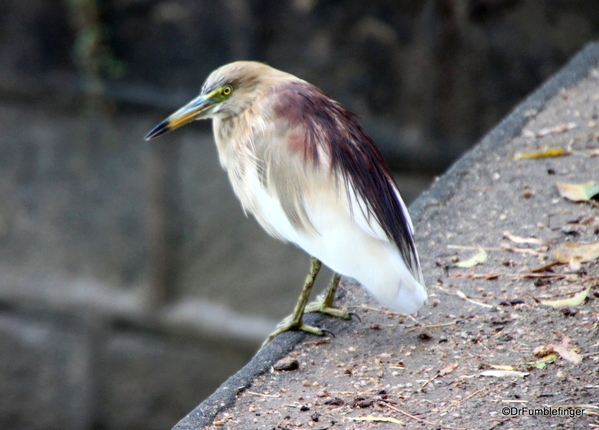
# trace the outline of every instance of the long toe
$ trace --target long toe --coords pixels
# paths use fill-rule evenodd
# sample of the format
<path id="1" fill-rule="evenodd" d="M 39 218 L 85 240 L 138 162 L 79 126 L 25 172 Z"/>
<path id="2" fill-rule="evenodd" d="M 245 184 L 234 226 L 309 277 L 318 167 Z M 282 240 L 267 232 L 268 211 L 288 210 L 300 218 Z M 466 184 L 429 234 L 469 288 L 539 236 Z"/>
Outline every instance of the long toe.
<path id="1" fill-rule="evenodd" d="M 262 346 L 264 346 L 271 342 L 276 336 L 287 331 L 294 330 L 300 330 L 314 335 L 321 336 L 331 332 L 325 329 L 321 329 L 317 327 L 305 324 L 301 320 L 299 324 L 292 322 L 290 317 L 288 317 L 279 324 L 274 332 L 270 334 L 264 342 Z"/>
<path id="2" fill-rule="evenodd" d="M 333 316 L 334 317 L 345 319 L 351 319 L 352 313 L 348 312 L 347 308 L 338 308 L 332 307 L 324 303 L 324 297 L 319 296 L 316 300 L 306 305 L 304 313 L 309 313 L 318 312 Z"/>

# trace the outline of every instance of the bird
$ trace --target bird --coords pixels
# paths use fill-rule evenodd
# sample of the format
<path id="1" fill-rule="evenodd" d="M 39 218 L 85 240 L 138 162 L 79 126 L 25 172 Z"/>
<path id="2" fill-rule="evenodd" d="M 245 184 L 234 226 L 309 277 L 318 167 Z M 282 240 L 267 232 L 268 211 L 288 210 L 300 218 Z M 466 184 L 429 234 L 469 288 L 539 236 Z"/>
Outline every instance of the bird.
<path id="1" fill-rule="evenodd" d="M 412 221 L 388 166 L 373 141 L 359 123 L 357 117 L 313 84 L 263 63 L 251 61 L 238 61 L 221 66 L 208 75 L 199 95 L 160 123 L 147 134 L 144 140 L 150 140 L 196 120 L 212 119 L 213 132 L 220 162 L 245 213 L 253 215 L 266 232 L 277 239 L 295 244 L 310 256 L 310 269 L 292 314 L 280 323 L 264 344 L 287 330 L 300 330 L 317 335 L 323 335 L 330 331 L 303 323 L 303 314 L 310 312 L 319 312 L 350 320 L 352 312 L 332 306 L 341 275 L 354 278 L 385 307 L 407 314 L 416 313 L 427 301 L 427 292 L 415 243 Z M 323 263 L 335 273 L 323 294 L 312 303 L 308 302 L 315 279 Z"/>

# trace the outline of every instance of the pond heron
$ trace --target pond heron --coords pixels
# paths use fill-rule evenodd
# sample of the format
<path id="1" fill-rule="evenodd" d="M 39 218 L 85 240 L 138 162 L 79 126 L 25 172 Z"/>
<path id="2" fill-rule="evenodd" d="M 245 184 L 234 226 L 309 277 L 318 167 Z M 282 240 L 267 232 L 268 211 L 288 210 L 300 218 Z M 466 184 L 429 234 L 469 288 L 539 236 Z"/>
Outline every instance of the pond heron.
<path id="1" fill-rule="evenodd" d="M 332 306 L 341 275 L 352 277 L 362 284 L 380 303 L 394 310 L 409 314 L 417 312 L 428 298 L 413 237 L 413 224 L 388 167 L 377 148 L 353 115 L 315 86 L 294 76 L 261 63 L 241 61 L 224 65 L 211 73 L 202 87 L 200 95 L 156 126 L 144 139 L 149 140 L 196 120 L 212 118 L 215 140 L 221 165 L 227 172 L 234 191 L 245 211 L 251 213 L 265 230 L 274 237 L 297 245 L 311 255 L 310 270 L 292 315 L 279 324 L 266 343 L 285 330 L 297 329 L 318 335 L 324 334 L 326 330 L 302 323 L 303 313 L 320 312 L 348 319 L 352 313 Z M 322 262 L 335 272 L 333 279 L 323 294 L 315 302 L 307 304 L 315 278 Z"/>

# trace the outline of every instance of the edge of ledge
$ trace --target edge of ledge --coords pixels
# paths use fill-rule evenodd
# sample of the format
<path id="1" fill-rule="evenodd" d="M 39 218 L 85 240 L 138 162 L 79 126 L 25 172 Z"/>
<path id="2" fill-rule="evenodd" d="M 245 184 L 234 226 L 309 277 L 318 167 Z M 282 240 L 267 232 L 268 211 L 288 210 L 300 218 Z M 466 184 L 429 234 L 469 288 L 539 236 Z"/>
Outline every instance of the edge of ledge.
<path id="1" fill-rule="evenodd" d="M 588 75 L 591 68 L 599 64 L 599 42 L 590 42 L 564 66 L 515 108 L 476 145 L 451 166 L 430 189 L 422 194 L 410 207 L 411 216 L 416 225 L 421 221 L 428 207 L 441 205 L 445 201 L 449 200 L 470 167 L 482 158 L 483 154 L 493 150 L 519 133 L 528 121 L 527 112 L 542 110 L 548 100 L 558 94 L 561 89 L 572 86 Z M 218 413 L 234 404 L 237 393 L 250 387 L 253 380 L 265 372 L 277 361 L 283 357 L 304 339 L 305 334 L 301 332 L 288 332 L 278 336 L 268 345 L 257 352 L 250 362 L 227 380 L 209 397 L 193 410 L 176 425 L 172 430 L 199 430 L 211 424 Z M 314 314 L 306 315 L 306 323 L 317 324 L 324 317 Z"/>

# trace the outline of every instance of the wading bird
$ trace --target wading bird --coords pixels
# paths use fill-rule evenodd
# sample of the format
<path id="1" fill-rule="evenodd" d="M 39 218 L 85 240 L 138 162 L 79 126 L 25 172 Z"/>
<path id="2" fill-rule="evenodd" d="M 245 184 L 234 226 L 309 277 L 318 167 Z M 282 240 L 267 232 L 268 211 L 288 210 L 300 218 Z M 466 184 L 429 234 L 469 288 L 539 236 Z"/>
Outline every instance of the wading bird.
<path id="1" fill-rule="evenodd" d="M 297 329 L 322 336 L 326 331 L 303 323 L 302 318 L 305 312 L 320 312 L 347 319 L 350 313 L 331 307 L 342 274 L 355 278 L 380 302 L 391 309 L 406 313 L 415 313 L 424 305 L 427 295 L 413 238 L 413 227 L 408 212 L 386 164 L 374 144 L 353 115 L 313 85 L 292 75 L 257 62 L 235 62 L 220 67 L 210 74 L 203 86 L 200 95 L 158 125 L 146 137 L 147 141 L 196 120 L 211 118 L 220 161 L 245 212 L 251 213 L 265 230 L 276 238 L 296 244 L 311 256 L 310 270 L 292 315 L 280 323 L 265 343 L 284 331 Z M 315 302 L 306 305 L 322 261 L 335 272 L 329 287 Z"/>

